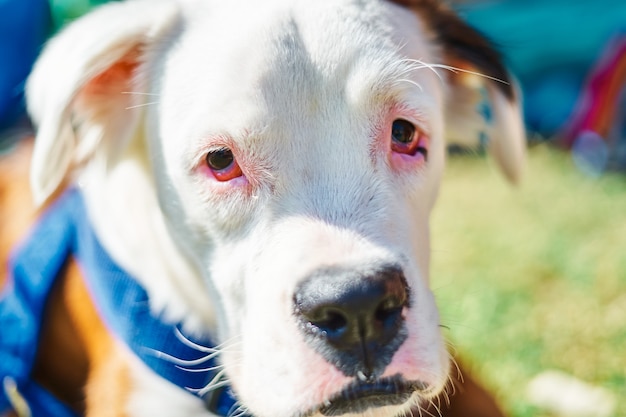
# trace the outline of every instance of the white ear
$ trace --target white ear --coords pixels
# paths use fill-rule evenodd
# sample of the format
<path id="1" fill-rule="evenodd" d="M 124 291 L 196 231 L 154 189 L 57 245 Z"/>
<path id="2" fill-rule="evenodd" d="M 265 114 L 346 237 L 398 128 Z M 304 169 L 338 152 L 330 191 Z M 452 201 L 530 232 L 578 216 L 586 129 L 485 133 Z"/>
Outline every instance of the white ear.
<path id="1" fill-rule="evenodd" d="M 451 77 L 451 88 L 447 99 L 446 112 L 446 134 L 448 143 L 470 148 L 486 147 L 489 152 L 509 181 L 516 184 L 521 178 L 525 162 L 526 148 L 526 140 L 525 131 L 520 111 L 519 94 L 514 86 L 509 89 L 500 88 L 497 84 L 503 82 L 510 83 L 514 81 L 498 81 L 475 74 L 458 72 Z M 509 90 L 511 93 L 508 97 L 504 92 Z"/>
<path id="2" fill-rule="evenodd" d="M 70 25 L 49 42 L 36 64 L 27 84 L 27 97 L 29 113 L 38 128 L 31 170 L 31 185 L 35 202 L 41 203 L 51 196 L 67 178 L 73 167 L 80 164 L 100 146 L 112 147 L 114 142 L 124 141 L 131 134 L 141 111 L 134 107 L 144 99 L 140 94 L 124 94 L 124 92 L 144 92 L 147 84 L 140 75 L 147 50 L 173 28 L 178 19 L 178 9 L 172 0 L 136 0 L 122 3 L 111 3 L 101 7 Z"/>

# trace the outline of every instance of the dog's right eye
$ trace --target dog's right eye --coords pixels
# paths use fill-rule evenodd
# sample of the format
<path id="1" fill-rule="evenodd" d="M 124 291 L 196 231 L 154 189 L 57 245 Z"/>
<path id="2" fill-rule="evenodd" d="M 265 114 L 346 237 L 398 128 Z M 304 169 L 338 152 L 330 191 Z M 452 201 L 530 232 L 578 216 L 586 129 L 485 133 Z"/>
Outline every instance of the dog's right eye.
<path id="1" fill-rule="evenodd" d="M 242 171 L 231 150 L 227 148 L 221 148 L 207 153 L 205 161 L 208 167 L 218 181 L 227 181 L 242 176 Z"/>
<path id="2" fill-rule="evenodd" d="M 408 121 L 402 119 L 398 119 L 393 122 L 391 129 L 391 147 L 394 152 L 411 156 L 419 154 L 426 160 L 428 155 L 427 140 L 425 136 L 417 129 L 415 125 Z"/>

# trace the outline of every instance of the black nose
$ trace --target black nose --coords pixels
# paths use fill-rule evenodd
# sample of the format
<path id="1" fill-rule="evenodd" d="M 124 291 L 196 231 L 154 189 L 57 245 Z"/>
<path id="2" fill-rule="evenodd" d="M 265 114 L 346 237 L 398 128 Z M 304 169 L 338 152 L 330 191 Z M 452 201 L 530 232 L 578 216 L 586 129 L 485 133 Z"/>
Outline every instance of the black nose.
<path id="1" fill-rule="evenodd" d="M 310 345 L 327 360 L 347 375 L 361 378 L 372 379 L 382 374 L 397 349 L 406 337 L 403 315 L 404 309 L 409 306 L 407 282 L 401 269 L 393 264 L 364 271 L 334 267 L 321 269 L 308 276 L 297 288 L 294 298 L 296 315 L 303 325 L 304 332 Z"/>

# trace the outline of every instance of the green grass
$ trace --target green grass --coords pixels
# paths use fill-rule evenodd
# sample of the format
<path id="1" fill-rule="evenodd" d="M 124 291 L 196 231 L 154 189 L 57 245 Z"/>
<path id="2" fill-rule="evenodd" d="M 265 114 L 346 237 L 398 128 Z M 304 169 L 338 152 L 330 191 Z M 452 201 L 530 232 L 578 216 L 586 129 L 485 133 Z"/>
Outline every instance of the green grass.
<path id="1" fill-rule="evenodd" d="M 530 379 L 543 370 L 559 369 L 589 383 L 609 389 L 619 399 L 615 417 L 626 416 L 626 176 L 609 174 L 597 179 L 590 178 L 577 171 L 567 154 L 541 146 L 531 150 L 524 180 L 520 187 L 509 186 L 488 159 L 473 157 L 456 157 L 449 160 L 440 198 L 433 217 L 433 250 L 432 285 L 442 312 L 442 323 L 450 328 L 447 334 L 461 356 L 496 395 L 503 407 L 514 417 L 542 417 L 551 415 L 531 406 L 525 398 L 525 389 Z"/>

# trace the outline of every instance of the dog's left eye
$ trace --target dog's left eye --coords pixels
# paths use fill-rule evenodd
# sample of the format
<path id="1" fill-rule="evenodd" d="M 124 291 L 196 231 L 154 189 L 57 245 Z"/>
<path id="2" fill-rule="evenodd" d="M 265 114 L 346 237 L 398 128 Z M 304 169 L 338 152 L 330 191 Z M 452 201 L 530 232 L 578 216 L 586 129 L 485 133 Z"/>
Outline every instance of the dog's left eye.
<path id="1" fill-rule="evenodd" d="M 242 176 L 242 171 L 231 150 L 227 148 L 220 149 L 208 152 L 205 159 L 207 167 L 210 169 L 214 176 L 219 181 L 227 181 Z"/>
<path id="2" fill-rule="evenodd" d="M 426 159 L 428 151 L 425 139 L 418 129 L 409 121 L 402 119 L 398 119 L 393 121 L 391 129 L 391 149 L 395 152 L 412 156 L 414 156 L 419 153 Z"/>

